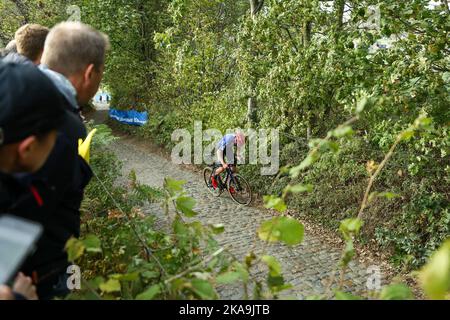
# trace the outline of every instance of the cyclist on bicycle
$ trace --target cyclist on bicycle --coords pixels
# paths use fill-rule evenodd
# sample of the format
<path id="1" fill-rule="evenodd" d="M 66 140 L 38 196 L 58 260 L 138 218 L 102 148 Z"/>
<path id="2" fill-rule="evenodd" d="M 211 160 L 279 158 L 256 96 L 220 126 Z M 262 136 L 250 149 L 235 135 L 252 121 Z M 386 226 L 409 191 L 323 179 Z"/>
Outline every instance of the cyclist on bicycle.
<path id="1" fill-rule="evenodd" d="M 219 176 L 222 172 L 224 172 L 231 164 L 233 172 L 237 171 L 236 165 L 238 159 L 242 158 L 240 156 L 242 148 L 245 144 L 245 135 L 242 131 L 237 131 L 233 134 L 228 134 L 223 137 L 219 142 L 217 146 L 217 157 L 218 161 L 216 165 L 217 169 L 215 171 L 213 176 L 211 180 L 212 185 L 215 190 L 218 186 Z M 228 162 L 225 161 L 225 157 Z"/>

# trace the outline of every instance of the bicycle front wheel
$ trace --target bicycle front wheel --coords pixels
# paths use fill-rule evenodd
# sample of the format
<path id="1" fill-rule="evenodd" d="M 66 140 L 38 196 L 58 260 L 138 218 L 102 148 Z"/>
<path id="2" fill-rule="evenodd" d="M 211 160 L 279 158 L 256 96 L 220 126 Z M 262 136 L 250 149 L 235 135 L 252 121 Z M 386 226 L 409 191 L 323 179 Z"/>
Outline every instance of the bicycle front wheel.
<path id="1" fill-rule="evenodd" d="M 237 203 L 241 205 L 249 205 L 252 201 L 252 192 L 249 183 L 245 180 L 246 179 L 237 173 L 234 178 L 230 178 L 227 185 L 229 193 L 232 199 Z"/>

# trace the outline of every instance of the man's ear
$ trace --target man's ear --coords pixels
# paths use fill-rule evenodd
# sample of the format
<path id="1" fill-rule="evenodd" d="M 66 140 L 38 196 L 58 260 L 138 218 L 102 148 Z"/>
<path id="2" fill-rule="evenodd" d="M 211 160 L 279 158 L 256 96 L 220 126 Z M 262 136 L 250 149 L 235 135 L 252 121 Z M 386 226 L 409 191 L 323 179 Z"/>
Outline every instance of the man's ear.
<path id="1" fill-rule="evenodd" d="M 84 74 L 84 81 L 86 82 L 91 81 L 93 74 L 95 70 L 94 69 L 94 64 L 89 64 L 86 68 Z"/>
<path id="2" fill-rule="evenodd" d="M 35 147 L 37 140 L 38 139 L 34 136 L 29 136 L 31 137 L 28 137 L 21 142 L 19 144 L 18 151 L 21 158 L 25 158 L 32 152 L 34 147 Z"/>

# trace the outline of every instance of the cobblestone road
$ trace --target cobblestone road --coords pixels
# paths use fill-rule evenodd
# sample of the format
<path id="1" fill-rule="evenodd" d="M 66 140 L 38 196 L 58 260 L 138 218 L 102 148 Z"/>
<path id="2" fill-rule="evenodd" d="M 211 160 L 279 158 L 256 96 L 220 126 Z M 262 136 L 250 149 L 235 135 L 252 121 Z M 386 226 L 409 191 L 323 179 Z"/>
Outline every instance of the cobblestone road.
<path id="1" fill-rule="evenodd" d="M 201 214 L 195 218 L 204 223 L 221 223 L 225 225 L 225 232 L 217 238 L 222 245 L 231 245 L 231 251 L 240 259 L 253 248 L 256 253 L 262 250 L 263 242 L 256 240 L 256 231 L 262 221 L 269 219 L 272 215 L 266 210 L 253 207 L 243 207 L 236 204 L 225 193 L 219 198 L 213 197 L 204 186 L 201 175 L 173 164 L 162 156 L 157 154 L 136 138 L 122 137 L 114 146 L 114 150 L 118 157 L 124 162 L 123 171 L 126 175 L 133 169 L 135 170 L 139 181 L 152 186 L 161 187 L 166 176 L 188 181 L 185 187 L 187 191 L 197 202 L 197 209 Z M 300 245 L 290 248 L 283 245 L 269 245 L 268 254 L 275 256 L 281 262 L 285 279 L 295 287 L 287 293 L 292 296 L 301 299 L 313 295 L 324 293 L 330 275 L 339 260 L 341 251 L 329 245 L 318 236 L 308 235 L 306 231 L 304 242 Z M 367 290 L 366 285 L 368 277 L 367 269 L 368 265 L 358 261 L 352 261 L 346 276 L 344 290 L 356 294 L 364 294 Z M 240 287 L 220 291 L 221 297 L 225 299 L 237 299 L 242 298 Z M 266 272 L 265 268 L 257 272 L 262 274 Z M 155 213 L 155 207 L 150 212 Z"/>

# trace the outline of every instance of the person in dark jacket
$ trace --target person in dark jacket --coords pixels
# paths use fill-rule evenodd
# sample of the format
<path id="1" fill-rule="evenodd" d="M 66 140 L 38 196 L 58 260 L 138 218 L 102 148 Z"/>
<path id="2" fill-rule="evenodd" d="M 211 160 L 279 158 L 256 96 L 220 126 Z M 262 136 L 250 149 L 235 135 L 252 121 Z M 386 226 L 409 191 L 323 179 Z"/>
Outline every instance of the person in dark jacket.
<path id="1" fill-rule="evenodd" d="M 68 276 L 66 272 L 69 263 L 64 248 L 67 241 L 71 236 L 80 237 L 80 207 L 83 199 L 84 191 L 92 176 L 92 172 L 88 164 L 78 154 L 78 140 L 86 138 L 86 129 L 80 115 L 80 106 L 87 104 L 98 90 L 103 74 L 106 51 L 109 44 L 108 38 L 103 34 L 84 24 L 77 22 L 64 22 L 54 27 L 50 32 L 47 37 L 40 67 L 41 71 L 49 77 L 65 98 L 70 116 L 66 118 L 59 132 L 55 146 L 47 161 L 40 171 L 31 175 L 21 175 L 20 179 L 25 183 L 32 183 L 39 186 L 38 191 L 42 199 L 42 208 L 35 208 L 39 212 L 44 228 L 44 232 L 34 255 L 27 260 L 22 270 L 26 275 L 32 275 L 37 285 L 38 292 L 40 299 L 51 299 L 57 296 L 63 296 L 69 293 L 66 283 Z M 29 209 L 28 204 L 18 209 L 15 214 L 26 217 Z"/>
<path id="2" fill-rule="evenodd" d="M 48 157 L 56 141 L 57 129 L 67 113 L 63 107 L 63 97 L 49 80 L 35 66 L 5 63 L 0 60 L 0 215 L 14 212 L 14 208 L 25 199 L 34 199 L 34 186 L 23 184 L 14 178 L 13 174 L 20 172 L 34 172 L 40 169 Z M 31 279 L 20 273 L 16 279 L 13 290 L 4 285 L 0 284 L 0 299 L 13 299 L 17 297 L 37 300 L 36 289 L 31 283 Z"/>

